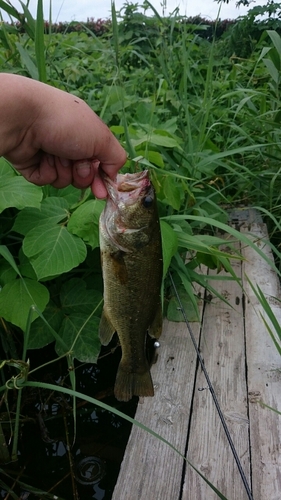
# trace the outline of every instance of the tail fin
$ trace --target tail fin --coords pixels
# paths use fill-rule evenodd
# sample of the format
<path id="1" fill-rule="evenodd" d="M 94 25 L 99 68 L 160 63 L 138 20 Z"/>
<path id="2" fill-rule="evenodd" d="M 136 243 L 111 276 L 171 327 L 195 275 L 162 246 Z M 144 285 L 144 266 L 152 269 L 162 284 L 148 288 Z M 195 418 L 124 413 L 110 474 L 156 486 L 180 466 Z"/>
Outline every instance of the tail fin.
<path id="1" fill-rule="evenodd" d="M 143 373 L 129 372 L 124 369 L 121 362 L 119 366 L 116 378 L 114 393 L 117 400 L 122 401 L 129 401 L 134 395 L 142 397 L 154 396 L 154 392 L 152 380 L 151 375 L 149 369 Z"/>

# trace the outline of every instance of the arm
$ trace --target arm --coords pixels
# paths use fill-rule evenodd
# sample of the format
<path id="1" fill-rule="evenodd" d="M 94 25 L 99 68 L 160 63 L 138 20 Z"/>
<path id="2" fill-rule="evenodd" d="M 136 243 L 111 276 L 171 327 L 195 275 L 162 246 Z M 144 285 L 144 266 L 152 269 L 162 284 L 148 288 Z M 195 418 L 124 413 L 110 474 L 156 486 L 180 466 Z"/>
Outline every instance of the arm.
<path id="1" fill-rule="evenodd" d="M 55 187 L 61 188 L 71 184 L 79 188 L 90 186 L 97 197 L 106 197 L 106 191 L 99 173 L 99 166 L 112 178 L 126 162 L 126 153 L 108 128 L 88 106 L 84 101 L 75 96 L 28 78 L 16 75 L 0 73 L 0 155 L 9 160 L 26 179 L 38 185 L 51 184 Z"/>

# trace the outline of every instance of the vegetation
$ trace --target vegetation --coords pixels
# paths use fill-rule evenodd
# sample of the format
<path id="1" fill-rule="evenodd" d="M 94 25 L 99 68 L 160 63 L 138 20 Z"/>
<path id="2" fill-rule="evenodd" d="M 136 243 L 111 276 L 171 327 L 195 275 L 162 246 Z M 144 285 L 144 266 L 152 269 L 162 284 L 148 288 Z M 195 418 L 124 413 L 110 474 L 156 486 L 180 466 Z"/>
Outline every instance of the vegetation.
<path id="1" fill-rule="evenodd" d="M 161 17 L 146 0 L 143 14 L 138 11 L 138 5 L 127 3 L 118 14 L 112 5 L 112 22 L 99 23 L 99 31 L 92 19 L 86 25 L 72 23 L 61 32 L 51 21 L 44 25 L 42 14 L 42 2 L 38 2 L 37 20 L 33 19 L 25 4 L 20 15 L 7 1 L 0 0 L 0 7 L 18 21 L 0 22 L 0 71 L 12 72 L 40 80 L 81 97 L 98 113 L 125 146 L 130 157 L 123 171 L 133 171 L 139 167 L 149 167 L 159 200 L 163 239 L 165 272 L 170 266 L 180 290 L 187 292 L 196 314 L 196 298 L 193 293 L 193 284 L 196 280 L 212 291 L 212 285 L 207 277 L 197 274 L 196 267 L 202 263 L 213 269 L 226 269 L 236 278 L 229 263 L 229 254 L 220 250 L 221 240 L 215 229 L 228 230 L 235 239 L 243 236 L 227 227 L 227 209 L 239 205 L 259 206 L 269 225 L 279 273 L 280 255 L 279 251 L 281 199 L 280 160 L 280 92 L 281 36 L 271 23 L 262 23 L 242 54 L 239 42 L 242 33 L 249 35 L 249 28 L 256 30 L 256 16 L 251 13 L 236 22 L 217 39 L 216 35 L 222 23 L 215 23 L 210 34 L 210 24 L 202 20 L 184 19 L 176 10 L 170 18 Z M 55 343 L 55 356 L 45 362 L 53 365 L 63 358 L 67 360 L 69 372 L 67 393 L 77 397 L 74 366 L 78 363 L 96 363 L 100 350 L 97 330 L 102 304 L 102 282 L 99 258 L 98 221 L 104 202 L 95 199 L 89 190 L 81 192 L 71 186 L 61 190 L 47 186 L 42 188 L 31 185 L 18 175 L 7 161 L 0 159 L 0 207 L 1 213 L 0 286 L 1 343 L 5 358 L 1 366 L 3 402 L 9 415 L 9 405 L 13 405 L 13 440 L 8 456 L 16 461 L 22 390 L 18 392 L 17 409 L 7 387 L 46 387 L 28 360 L 28 352 Z M 164 295 L 165 311 L 171 319 L 174 315 L 167 278 Z M 145 15 L 149 6 L 154 11 L 153 18 Z M 190 254 L 189 263 L 183 262 L 187 250 Z M 102 402 L 95 403 L 106 408 Z M 75 397 L 73 413 L 75 419 Z"/>

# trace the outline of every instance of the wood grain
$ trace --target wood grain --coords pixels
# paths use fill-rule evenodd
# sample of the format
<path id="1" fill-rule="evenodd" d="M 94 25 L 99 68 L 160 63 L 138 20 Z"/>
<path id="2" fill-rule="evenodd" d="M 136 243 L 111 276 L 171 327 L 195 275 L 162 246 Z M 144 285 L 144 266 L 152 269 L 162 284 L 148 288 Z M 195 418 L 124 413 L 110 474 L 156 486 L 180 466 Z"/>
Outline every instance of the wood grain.
<path id="1" fill-rule="evenodd" d="M 218 298 L 213 298 L 206 306 L 204 313 L 202 335 L 200 346 L 205 365 L 213 386 L 235 447 L 247 478 L 250 483 L 250 468 L 249 437 L 247 407 L 247 393 L 245 369 L 245 351 L 242 290 L 236 281 L 211 281 L 212 286 L 227 300 L 230 305 L 225 304 Z M 244 500 L 248 498 L 209 389 L 199 390 L 207 386 L 204 374 L 200 368 L 196 379 L 196 387 L 193 403 L 190 437 L 188 445 L 188 458 L 205 477 L 229 500 Z M 187 467 L 182 497 L 183 500 L 217 500 L 217 495 L 195 471 Z M 241 276 L 241 263 L 231 262 L 237 276 Z M 223 271 L 220 276 L 228 276 Z"/>
<path id="2" fill-rule="evenodd" d="M 158 361 L 152 368 L 152 376 L 155 386 L 155 398 L 145 398 L 143 403 L 139 404 L 135 418 L 139 421 L 159 434 L 171 443 L 183 454 L 185 453 L 186 439 L 190 415 L 191 403 L 196 365 L 196 354 L 186 327 L 185 323 L 173 323 L 165 320 L 162 335 L 160 339 L 161 345 Z M 149 500 L 177 499 L 180 493 L 182 469 L 185 461 L 165 444 L 139 428 L 133 427 L 112 499 L 115 500 L 130 500 L 134 499 Z M 194 334 L 199 338 L 200 323 L 193 323 Z"/>
<path id="3" fill-rule="evenodd" d="M 246 259 L 243 265 L 243 283 L 246 295 L 245 306 L 245 320 L 248 378 L 250 432 L 252 455 L 252 471 L 253 495 L 255 500 L 280 500 L 281 496 L 281 416 L 270 410 L 262 407 L 262 402 L 281 411 L 281 359 L 261 318 L 261 313 L 265 316 L 262 308 L 252 290 L 246 277 L 250 279 L 254 286 L 259 285 L 267 299 L 276 317 L 281 325 L 281 305 L 277 299 L 281 299 L 279 280 L 276 274 L 266 262 L 253 250 L 249 247 L 245 247 L 242 254 Z M 252 238 L 269 258 L 272 259 L 271 249 L 261 240 L 269 238 L 265 224 L 253 224 L 249 227 L 243 226 L 240 231 L 252 234 Z"/>

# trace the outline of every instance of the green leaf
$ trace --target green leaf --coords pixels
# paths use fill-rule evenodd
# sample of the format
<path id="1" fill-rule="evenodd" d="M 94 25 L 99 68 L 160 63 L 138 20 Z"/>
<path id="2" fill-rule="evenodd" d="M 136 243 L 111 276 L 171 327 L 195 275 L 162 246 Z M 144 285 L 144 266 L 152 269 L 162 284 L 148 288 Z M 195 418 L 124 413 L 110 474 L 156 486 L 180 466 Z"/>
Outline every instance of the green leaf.
<path id="1" fill-rule="evenodd" d="M 44 310 L 49 300 L 49 293 L 46 287 L 36 281 L 27 278 L 17 279 L 6 284 L 0 292 L 0 315 L 4 317 L 8 321 L 22 329 L 24 332 L 27 322 L 29 313 L 31 306 L 36 305 L 41 312 Z M 35 311 L 31 319 L 34 320 L 38 315 Z"/>
<path id="2" fill-rule="evenodd" d="M 32 324 L 29 333 L 28 346 L 27 344 L 28 349 L 36 349 L 41 348 L 47 345 L 55 340 L 47 324 L 39 317 Z M 64 318 L 64 315 L 60 308 L 58 308 L 54 302 L 50 301 L 44 311 L 44 318 L 55 331 L 58 332 Z"/>
<path id="3" fill-rule="evenodd" d="M 4 245 L 0 245 L 0 253 L 4 258 L 10 265 L 19 276 L 20 272 L 19 269 L 17 266 L 13 256 L 12 255 L 8 248 Z"/>
<path id="4" fill-rule="evenodd" d="M 164 194 L 168 202 L 175 210 L 179 210 L 180 209 L 181 201 L 181 192 L 182 192 L 178 185 L 171 177 L 167 176 L 165 177 L 164 177 L 162 185 Z"/>
<path id="5" fill-rule="evenodd" d="M 139 139 L 132 139 L 131 141 L 133 146 L 136 147 L 144 143 L 150 143 L 157 146 L 161 146 L 169 148 L 176 148 L 181 149 L 179 142 L 173 138 L 172 137 L 155 134 L 149 134 L 151 135 L 146 135 Z"/>
<path id="6" fill-rule="evenodd" d="M 35 24 L 35 50 L 37 66 L 39 74 L 40 81 L 45 83 L 47 82 L 46 71 L 45 49 L 44 40 L 44 24 L 43 5 L 42 0 L 38 0 L 37 5 L 37 12 Z"/>
<path id="7" fill-rule="evenodd" d="M 76 312 L 65 318 L 59 331 L 60 336 L 65 343 L 71 350 L 72 356 L 79 360 L 81 362 L 92 363 L 96 363 L 100 350 L 100 346 L 101 346 L 98 335 L 98 331 L 100 319 L 95 316 L 91 317 L 85 325 L 88 316 L 82 313 Z M 56 351 L 59 356 L 65 354 L 65 352 L 60 344 L 56 343 Z"/>
<path id="8" fill-rule="evenodd" d="M 68 209 L 68 205 L 67 201 L 63 198 L 50 197 L 42 201 L 40 210 L 35 208 L 28 207 L 23 209 L 17 216 L 16 220 L 13 226 L 13 230 L 21 234 L 26 235 L 30 230 L 41 225 L 46 224 L 50 226 L 58 223 L 62 221 L 67 219 L 69 215 Z"/>
<path id="9" fill-rule="evenodd" d="M 5 2 L 1 0 L 0 3 L 0 8 L 4 10 L 4 12 L 5 12 L 11 16 L 16 17 L 14 18 L 19 19 L 18 15 L 18 11 L 12 6 L 8 5 L 6 1 Z"/>
<path id="10" fill-rule="evenodd" d="M 275 65 L 274 64 L 270 59 L 263 59 L 264 63 L 266 66 L 271 77 L 274 81 L 277 85 L 278 84 L 280 76 L 279 77 L 279 72 Z"/>
<path id="11" fill-rule="evenodd" d="M 163 263 L 163 276 L 165 277 L 166 274 L 170 265 L 171 260 L 173 256 L 176 252 L 178 247 L 178 239 L 176 234 L 172 227 L 164 221 L 160 220 L 161 229 L 162 241 Z"/>
<path id="12" fill-rule="evenodd" d="M 195 310 L 193 302 L 190 297 L 186 292 L 183 286 L 179 286 L 177 289 L 182 304 L 185 312 L 187 316 L 188 321 L 193 322 L 198 321 L 198 315 L 196 310 Z M 176 297 L 174 296 L 170 299 L 167 311 L 167 318 L 169 321 L 180 322 L 184 321 L 183 315 L 179 307 L 179 303 Z"/>
<path id="13" fill-rule="evenodd" d="M 37 68 L 30 56 L 28 52 L 20 43 L 16 42 L 16 46 L 20 55 L 22 63 L 22 64 L 27 70 L 32 79 L 37 80 L 39 79 L 38 69 Z"/>
<path id="14" fill-rule="evenodd" d="M 21 176 L 14 175 L 13 177 L 9 176 L 5 176 L 1 181 L 0 190 L 0 213 L 5 209 L 10 207 L 14 207 L 21 210 L 25 207 L 35 207 L 39 208 L 42 197 L 42 190 L 41 188 L 30 183 Z"/>
<path id="15" fill-rule="evenodd" d="M 85 260 L 86 256 L 86 247 L 83 241 L 79 238 L 70 234 L 64 226 L 43 225 L 35 228 L 28 232 L 23 242 L 23 250 L 26 256 L 30 258 L 30 261 L 37 275 L 38 279 L 55 276 L 71 270 Z"/>
<path id="16" fill-rule="evenodd" d="M 21 247 L 19 251 L 18 257 L 19 259 L 19 269 L 22 276 L 33 279 L 33 280 L 37 280 L 37 277 L 33 267 L 32 266 L 28 258 L 23 252 L 22 247 Z"/>
<path id="17" fill-rule="evenodd" d="M 91 193 L 91 189 L 89 187 L 85 190 L 78 189 L 71 185 L 61 189 L 57 189 L 52 186 L 48 186 L 48 192 L 49 196 L 50 196 L 58 198 L 62 198 L 67 201 L 68 205 L 68 207 L 72 208 L 83 201 L 84 200 L 88 198 L 88 197 Z"/>
<path id="18" fill-rule="evenodd" d="M 270 37 L 272 41 L 279 56 L 280 59 L 281 57 L 281 38 L 277 31 L 271 30 L 267 30 L 267 33 Z M 279 69 L 278 67 L 277 69 Z"/>
<path id="19" fill-rule="evenodd" d="M 64 284 L 61 289 L 60 296 L 61 304 L 65 313 L 80 312 L 84 314 L 90 314 L 98 305 L 102 299 L 102 295 L 100 291 L 93 289 L 87 289 L 86 284 L 84 280 L 79 278 L 73 278 Z"/>
<path id="20" fill-rule="evenodd" d="M 113 133 L 117 135 L 124 134 L 124 126 L 118 125 L 113 125 L 115 126 L 111 126 L 110 129 Z"/>
<path id="21" fill-rule="evenodd" d="M 4 178 L 5 177 L 9 178 L 16 177 L 16 174 L 13 168 L 7 160 L 4 159 L 6 158 L 0 157 L 0 170 L 1 184 Z"/>
<path id="22" fill-rule="evenodd" d="M 2 259 L 1 261 L 0 259 L 0 286 L 4 286 L 7 283 L 14 280 L 17 276 L 17 273 L 6 260 Z"/>
<path id="23" fill-rule="evenodd" d="M 144 157 L 147 155 L 149 162 L 157 166 L 162 168 L 164 167 L 164 163 L 163 159 L 162 154 L 156 151 L 149 150 L 147 153 L 146 150 L 138 150 L 139 155 Z"/>
<path id="24" fill-rule="evenodd" d="M 96 199 L 87 201 L 77 208 L 73 213 L 68 223 L 67 227 L 70 233 L 74 234 L 80 237 L 94 249 L 99 246 L 99 218 L 102 211 L 106 202 Z"/>

